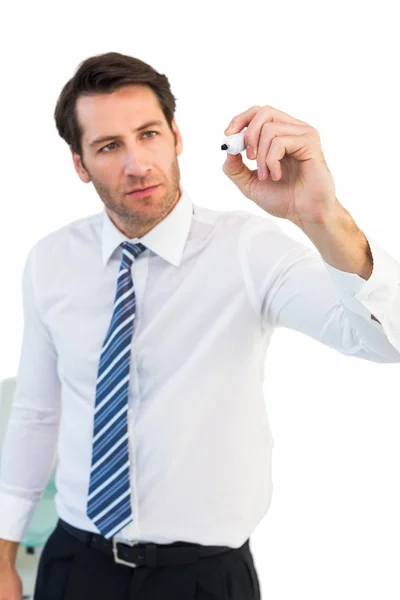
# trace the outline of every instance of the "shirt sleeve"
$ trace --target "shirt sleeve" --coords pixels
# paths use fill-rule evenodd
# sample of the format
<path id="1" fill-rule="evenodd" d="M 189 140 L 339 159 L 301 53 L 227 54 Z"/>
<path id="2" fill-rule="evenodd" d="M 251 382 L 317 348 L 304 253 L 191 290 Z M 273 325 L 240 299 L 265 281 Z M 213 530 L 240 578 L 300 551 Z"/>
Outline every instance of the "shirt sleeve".
<path id="1" fill-rule="evenodd" d="M 38 501 L 49 479 L 55 463 L 60 411 L 60 383 L 57 371 L 57 356 L 51 335 L 41 317 L 37 291 L 35 287 L 36 246 L 30 251 L 24 267 L 22 278 L 24 325 L 22 347 L 16 379 L 16 387 L 0 459 L 0 538 L 20 542 L 24 536 Z"/>
<path id="2" fill-rule="evenodd" d="M 262 327 L 283 327 L 298 331 L 346 355 L 350 355 L 380 363 L 400 363 L 400 264 L 367 235 L 374 263 L 373 272 L 367 281 L 355 274 L 342 272 L 327 264 L 318 252 L 290 237 L 273 220 L 255 217 L 243 232 L 242 245 L 242 263 L 251 301 L 261 319 Z M 372 313 L 381 323 L 371 319 Z"/>

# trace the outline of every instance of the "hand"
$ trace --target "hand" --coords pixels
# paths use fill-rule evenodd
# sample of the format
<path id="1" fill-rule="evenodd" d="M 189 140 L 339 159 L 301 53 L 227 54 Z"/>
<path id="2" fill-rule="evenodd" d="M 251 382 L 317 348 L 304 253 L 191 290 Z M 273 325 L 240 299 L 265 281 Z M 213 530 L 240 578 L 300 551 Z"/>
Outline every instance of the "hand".
<path id="1" fill-rule="evenodd" d="M 6 568 L 0 568 L 0 600 L 21 600 L 23 595 L 22 583 L 17 571 L 14 567 L 11 566 Z"/>
<path id="2" fill-rule="evenodd" d="M 241 132 L 247 126 L 244 136 L 245 146 L 250 146 L 254 151 L 246 153 L 249 159 L 257 159 L 258 167 L 265 170 L 266 176 L 260 181 L 257 176 L 257 170 L 251 170 L 245 165 L 241 154 L 233 155 L 228 153 L 222 169 L 225 174 L 236 184 L 243 194 L 271 215 L 289 220 L 303 228 L 307 224 L 323 224 L 340 205 L 336 197 L 334 181 L 327 165 L 321 148 L 320 137 L 316 129 L 304 122 L 294 118 L 270 106 L 255 106 L 236 116 L 225 131 L 225 136 Z"/>

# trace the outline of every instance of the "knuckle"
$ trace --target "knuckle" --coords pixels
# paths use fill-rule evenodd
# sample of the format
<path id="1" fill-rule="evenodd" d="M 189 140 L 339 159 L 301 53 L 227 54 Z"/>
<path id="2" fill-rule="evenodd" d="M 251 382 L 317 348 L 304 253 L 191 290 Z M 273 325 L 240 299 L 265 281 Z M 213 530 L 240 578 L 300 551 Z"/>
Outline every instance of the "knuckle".
<path id="1" fill-rule="evenodd" d="M 281 143 L 281 140 L 279 136 L 275 134 L 271 142 L 271 147 L 279 147 Z"/>

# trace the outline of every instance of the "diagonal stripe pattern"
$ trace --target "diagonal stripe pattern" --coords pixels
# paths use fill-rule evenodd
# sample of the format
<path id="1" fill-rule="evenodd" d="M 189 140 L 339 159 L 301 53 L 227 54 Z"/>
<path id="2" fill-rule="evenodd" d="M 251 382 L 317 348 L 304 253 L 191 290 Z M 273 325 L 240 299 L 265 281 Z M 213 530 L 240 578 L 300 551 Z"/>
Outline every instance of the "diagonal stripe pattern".
<path id="1" fill-rule="evenodd" d="M 87 515 L 99 529 L 102 535 L 109 539 L 129 523 L 132 519 L 129 468 L 127 411 L 128 405 L 129 374 L 132 336 L 135 316 L 136 302 L 131 270 L 133 262 L 147 248 L 142 244 L 133 244 L 129 242 L 122 242 L 122 258 L 118 277 L 116 294 L 111 322 L 102 349 L 97 376 L 93 437 L 92 458 L 87 506 Z"/>

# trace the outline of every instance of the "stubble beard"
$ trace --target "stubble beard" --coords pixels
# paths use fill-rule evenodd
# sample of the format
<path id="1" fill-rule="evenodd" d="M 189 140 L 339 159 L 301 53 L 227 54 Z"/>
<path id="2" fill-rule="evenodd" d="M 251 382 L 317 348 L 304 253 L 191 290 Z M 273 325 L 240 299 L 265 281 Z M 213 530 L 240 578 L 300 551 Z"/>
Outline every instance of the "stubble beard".
<path id="1" fill-rule="evenodd" d="M 165 193 L 156 204 L 151 195 L 149 198 L 138 198 L 138 208 L 136 211 L 134 202 L 119 192 L 117 201 L 111 189 L 95 178 L 89 173 L 94 187 L 107 209 L 113 213 L 129 228 L 136 227 L 146 227 L 163 219 L 170 211 L 175 203 L 179 189 L 180 177 L 180 171 L 177 157 L 172 165 L 171 172 L 171 176 Z M 154 203 L 154 209 L 150 212 L 143 210 L 143 205 L 146 205 Z"/>

